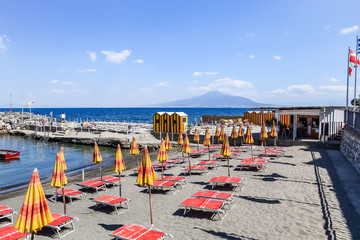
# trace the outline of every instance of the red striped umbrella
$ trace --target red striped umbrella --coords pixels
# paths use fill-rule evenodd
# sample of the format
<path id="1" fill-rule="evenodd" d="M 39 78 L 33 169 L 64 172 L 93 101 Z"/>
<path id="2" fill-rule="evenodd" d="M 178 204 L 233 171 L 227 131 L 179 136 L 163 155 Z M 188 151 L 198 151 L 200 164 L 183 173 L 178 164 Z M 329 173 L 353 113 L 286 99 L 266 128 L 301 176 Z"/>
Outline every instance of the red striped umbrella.
<path id="1" fill-rule="evenodd" d="M 272 127 L 271 131 L 270 136 L 274 138 L 274 150 L 276 147 L 276 143 L 277 133 L 275 121 L 273 121 Z"/>
<path id="2" fill-rule="evenodd" d="M 238 134 L 238 137 L 239 135 L 241 146 L 242 144 L 244 134 L 242 126 L 242 123 L 240 123 Z"/>
<path id="3" fill-rule="evenodd" d="M 215 137 L 219 137 L 220 135 L 220 132 L 219 127 L 217 124 L 216 129 L 214 135 Z M 219 138 L 218 139 L 218 144 L 219 142 Z"/>
<path id="4" fill-rule="evenodd" d="M 161 142 L 158 155 L 157 159 L 162 163 L 162 179 L 163 177 L 163 162 L 169 159 L 168 158 L 168 157 L 165 146 L 165 142 L 162 138 Z"/>
<path id="5" fill-rule="evenodd" d="M 62 161 L 59 153 L 57 153 L 54 168 L 51 182 L 51 186 L 55 187 L 56 189 L 61 188 L 62 190 L 63 200 L 64 210 L 64 214 L 66 214 L 66 204 L 65 199 L 64 188 L 67 184 L 68 183 L 67 178 L 64 171 L 63 167 L 63 163 Z"/>
<path id="6" fill-rule="evenodd" d="M 137 144 L 135 137 L 134 136 L 132 142 L 130 150 L 129 154 L 130 153 L 132 155 L 136 155 L 137 167 L 139 167 L 138 156 L 140 152 L 140 151 Z"/>
<path id="7" fill-rule="evenodd" d="M 222 141 L 224 140 L 224 136 L 225 130 L 224 132 L 224 127 L 222 124 L 220 132 L 219 140 Z"/>
<path id="8" fill-rule="evenodd" d="M 102 176 L 101 165 L 102 159 L 100 151 L 97 143 L 95 141 L 94 145 L 93 160 L 93 162 L 99 164 L 99 167 L 101 179 L 102 182 Z"/>
<path id="9" fill-rule="evenodd" d="M 65 160 L 63 147 L 61 147 L 59 153 L 61 161 L 63 165 L 63 170 L 67 170 L 67 166 Z"/>
<path id="10" fill-rule="evenodd" d="M 236 129 L 236 125 L 234 123 L 233 128 L 231 134 L 230 138 L 231 137 L 233 140 L 234 138 L 234 146 L 236 146 L 236 138 L 238 138 L 238 134 Z"/>
<path id="11" fill-rule="evenodd" d="M 189 175 L 191 175 L 191 168 L 190 155 L 191 149 L 189 141 L 188 136 L 189 135 L 185 134 L 184 142 L 182 146 L 182 150 L 181 151 L 186 154 L 187 152 L 188 154 L 189 170 Z"/>
<path id="12" fill-rule="evenodd" d="M 197 128 L 195 128 L 195 131 L 193 139 L 194 142 L 197 142 L 197 150 L 199 150 L 199 140 L 200 140 Z"/>
<path id="13" fill-rule="evenodd" d="M 44 192 L 42 187 L 37 169 L 35 168 L 32 174 L 28 189 L 25 198 L 24 202 L 21 209 L 17 220 L 15 226 L 21 233 L 25 233 L 27 231 L 32 234 L 31 238 L 33 239 L 36 232 L 42 229 L 42 227 L 53 221 L 52 215 L 48 206 Z"/>
<path id="14" fill-rule="evenodd" d="M 166 150 L 170 150 L 172 148 L 171 143 L 169 139 L 169 137 L 168 133 L 167 133 L 165 141 L 165 146 Z"/>
<path id="15" fill-rule="evenodd" d="M 177 144 L 182 146 L 184 142 L 183 138 L 182 131 L 180 131 L 177 142 Z"/>
<path id="16" fill-rule="evenodd" d="M 203 145 L 208 147 L 209 159 L 210 162 L 210 152 L 211 140 L 211 136 L 209 128 L 209 126 L 206 130 L 204 138 Z"/>
<path id="17" fill-rule="evenodd" d="M 152 211 L 151 202 L 151 187 L 153 183 L 157 178 L 156 174 L 152 165 L 149 155 L 148 149 L 146 145 L 143 149 L 143 154 L 141 164 L 139 169 L 138 176 L 136 181 L 142 186 L 147 185 L 148 187 L 149 193 L 150 213 L 151 225 L 153 225 Z"/>
<path id="18" fill-rule="evenodd" d="M 251 146 L 251 153 L 253 159 L 252 143 L 254 142 L 253 137 L 251 133 L 250 127 L 251 126 L 247 125 L 247 129 L 246 133 L 244 137 L 244 143 L 252 145 Z"/>
<path id="19" fill-rule="evenodd" d="M 228 138 L 226 133 L 224 133 L 224 138 L 222 146 L 220 153 L 222 155 L 227 158 L 228 166 L 228 176 L 230 176 L 229 158 L 231 155 L 230 147 Z"/>
<path id="20" fill-rule="evenodd" d="M 119 177 L 119 195 L 121 198 L 122 192 L 121 188 L 122 188 L 121 178 L 121 174 L 124 169 L 126 169 L 124 161 L 122 154 L 120 145 L 118 144 L 115 158 L 114 167 L 114 171 L 118 173 Z"/>
<path id="21" fill-rule="evenodd" d="M 266 140 L 268 137 L 268 136 L 264 120 L 262 123 L 260 135 L 261 144 L 263 147 L 263 142 L 265 142 L 265 155 L 266 153 Z"/>

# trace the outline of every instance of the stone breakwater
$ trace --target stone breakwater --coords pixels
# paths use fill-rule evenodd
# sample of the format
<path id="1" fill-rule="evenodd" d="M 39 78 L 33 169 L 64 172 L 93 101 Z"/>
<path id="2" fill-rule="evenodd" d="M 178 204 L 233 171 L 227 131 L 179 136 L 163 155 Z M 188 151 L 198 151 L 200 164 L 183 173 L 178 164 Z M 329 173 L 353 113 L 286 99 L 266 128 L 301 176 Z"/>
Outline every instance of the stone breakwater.
<path id="1" fill-rule="evenodd" d="M 3 133 L 7 133 L 15 129 L 21 129 L 25 127 L 24 122 L 28 121 L 30 120 L 30 116 L 34 118 L 35 116 L 35 114 L 31 114 L 27 112 L 24 112 L 23 114 L 20 112 L 0 112 L 0 132 Z"/>

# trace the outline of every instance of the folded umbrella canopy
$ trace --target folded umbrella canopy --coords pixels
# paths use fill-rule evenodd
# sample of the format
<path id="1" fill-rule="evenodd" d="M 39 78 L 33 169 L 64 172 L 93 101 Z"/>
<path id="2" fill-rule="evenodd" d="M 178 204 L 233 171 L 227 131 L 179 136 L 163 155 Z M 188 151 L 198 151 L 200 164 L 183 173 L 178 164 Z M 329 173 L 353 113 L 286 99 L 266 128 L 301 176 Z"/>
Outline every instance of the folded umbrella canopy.
<path id="1" fill-rule="evenodd" d="M 191 168 L 190 155 L 191 149 L 189 141 L 188 136 L 186 133 L 185 136 L 184 143 L 183 143 L 181 151 L 186 154 L 187 152 L 188 154 L 189 170 L 189 175 L 191 175 Z"/>
<path id="2" fill-rule="evenodd" d="M 203 145 L 208 147 L 209 159 L 210 162 L 210 151 L 211 141 L 211 137 L 209 127 L 207 127 L 204 138 Z"/>
<path id="3" fill-rule="evenodd" d="M 140 151 L 137 144 L 135 137 L 133 137 L 132 143 L 130 148 L 130 152 L 128 152 L 132 155 L 136 155 L 137 167 L 139 167 L 138 156 L 140 152 Z"/>
<path id="4" fill-rule="evenodd" d="M 224 129 L 224 125 L 222 125 L 221 128 L 219 138 L 220 141 L 223 141 L 224 140 L 224 136 L 225 130 Z"/>
<path id="5" fill-rule="evenodd" d="M 63 147 L 61 147 L 59 153 L 61 161 L 63 165 L 63 170 L 67 170 L 67 166 L 65 160 Z"/>
<path id="6" fill-rule="evenodd" d="M 172 148 L 168 133 L 167 133 L 165 141 L 165 146 L 166 150 L 170 150 Z"/>
<path id="7" fill-rule="evenodd" d="M 263 146 L 263 142 L 265 142 L 265 155 L 266 153 L 266 140 L 268 137 L 267 131 L 266 129 L 265 122 L 263 121 L 260 134 L 260 139 Z"/>
<path id="8" fill-rule="evenodd" d="M 220 153 L 222 155 L 227 158 L 228 168 L 228 176 L 230 177 L 229 159 L 229 158 L 231 155 L 230 147 L 228 138 L 226 133 L 224 133 L 224 138 L 222 146 Z"/>
<path id="9" fill-rule="evenodd" d="M 238 134 L 236 129 L 236 125 L 234 123 L 233 128 L 231 134 L 230 138 L 231 137 L 233 140 L 234 138 L 234 146 L 236 146 L 236 139 L 238 138 Z"/>
<path id="10" fill-rule="evenodd" d="M 35 168 L 32 174 L 28 189 L 25 198 L 24 202 L 21 209 L 17 220 L 15 226 L 21 233 L 25 233 L 27 230 L 31 235 L 31 239 L 34 239 L 34 233 L 42 229 L 42 227 L 53 221 L 52 215 L 48 206 L 39 177 L 38 170 Z"/>
<path id="11" fill-rule="evenodd" d="M 146 145 L 143 149 L 143 154 L 138 174 L 137 179 L 136 181 L 142 186 L 147 185 L 148 187 L 149 193 L 149 197 L 150 213 L 151 225 L 153 226 L 152 208 L 151 203 L 151 187 L 153 183 L 157 178 L 156 174 L 153 167 L 150 159 L 148 149 Z"/>
<path id="12" fill-rule="evenodd" d="M 168 156 L 166 151 L 165 142 L 162 138 L 161 142 L 158 155 L 157 159 L 162 163 L 162 180 L 163 178 L 163 162 L 167 160 L 168 160 Z"/>
<path id="13" fill-rule="evenodd" d="M 242 123 L 240 123 L 238 134 L 238 135 L 240 139 L 240 143 L 242 146 L 242 142 L 243 140 L 244 134 L 242 126 Z"/>
<path id="14" fill-rule="evenodd" d="M 99 167 L 101 180 L 102 182 L 102 176 L 101 165 L 102 159 L 100 151 L 97 143 L 95 141 L 94 145 L 93 160 L 91 160 L 95 163 L 99 164 Z"/>
<path id="15" fill-rule="evenodd" d="M 251 126 L 247 125 L 247 129 L 246 133 L 244 137 L 244 143 L 252 145 L 251 146 L 251 153 L 253 159 L 253 155 L 252 144 L 254 142 L 253 137 L 251 132 L 250 127 Z"/>
<path id="16" fill-rule="evenodd" d="M 63 201 L 64 209 L 64 214 L 66 214 L 66 206 L 64 188 L 68 182 L 63 167 L 64 166 L 59 153 L 57 153 L 54 168 L 51 182 L 51 186 L 52 186 L 58 189 L 59 188 L 63 189 L 62 190 Z"/>
<path id="17" fill-rule="evenodd" d="M 217 124 L 216 129 L 214 135 L 215 137 L 219 137 L 220 135 L 220 132 L 219 127 Z M 219 138 L 218 139 L 218 144 L 219 142 Z"/>
<path id="18" fill-rule="evenodd" d="M 124 161 L 121 150 L 120 145 L 118 144 L 116 153 L 114 167 L 114 171 L 118 173 L 119 177 L 119 194 L 120 198 L 122 194 L 121 174 L 124 169 L 126 169 Z"/>
<path id="19" fill-rule="evenodd" d="M 195 131 L 193 139 L 194 142 L 197 142 L 197 150 L 199 150 L 199 140 L 200 140 L 197 128 L 195 128 Z"/>
<path id="20" fill-rule="evenodd" d="M 274 138 L 274 149 L 276 149 L 276 145 L 277 131 L 275 123 L 275 120 L 274 122 L 273 120 L 272 127 L 271 131 L 270 136 Z"/>

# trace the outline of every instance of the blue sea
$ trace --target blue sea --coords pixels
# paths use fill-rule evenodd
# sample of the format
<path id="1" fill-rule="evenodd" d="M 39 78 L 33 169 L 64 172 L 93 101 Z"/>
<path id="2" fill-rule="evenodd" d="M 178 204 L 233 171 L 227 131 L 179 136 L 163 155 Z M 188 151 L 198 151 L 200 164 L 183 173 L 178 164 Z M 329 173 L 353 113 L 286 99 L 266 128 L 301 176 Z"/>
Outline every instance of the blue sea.
<path id="1" fill-rule="evenodd" d="M 43 182 L 48 182 L 51 178 L 56 155 L 62 145 L 68 167 L 67 174 L 79 174 L 82 168 L 87 170 L 99 167 L 92 162 L 93 146 L 80 145 L 64 143 L 38 141 L 18 136 L 5 135 L 0 135 L 0 149 L 8 149 L 20 151 L 20 159 L 11 161 L 0 160 L 0 194 L 25 186 L 31 177 L 31 173 L 34 168 L 38 168 L 40 176 Z M 135 122 L 146 123 L 152 123 L 152 116 L 157 112 L 163 111 L 172 112 L 185 112 L 189 117 L 189 123 L 195 123 L 195 117 L 198 122 L 202 115 L 235 116 L 243 115 L 247 109 L 243 108 L 33 108 L 32 112 L 36 114 L 49 115 L 52 111 L 53 117 L 57 117 L 61 114 L 66 114 L 66 119 L 72 121 L 93 121 Z M 112 148 L 99 146 L 103 159 L 103 166 L 109 166 L 114 164 L 116 149 Z M 123 156 L 128 169 L 134 167 L 135 157 L 129 154 L 127 149 L 123 149 Z M 0 112 L 7 112 L 11 109 L 6 108 L 0 108 Z M 14 111 L 21 112 L 21 109 L 12 109 Z M 30 111 L 27 107 L 24 111 Z"/>

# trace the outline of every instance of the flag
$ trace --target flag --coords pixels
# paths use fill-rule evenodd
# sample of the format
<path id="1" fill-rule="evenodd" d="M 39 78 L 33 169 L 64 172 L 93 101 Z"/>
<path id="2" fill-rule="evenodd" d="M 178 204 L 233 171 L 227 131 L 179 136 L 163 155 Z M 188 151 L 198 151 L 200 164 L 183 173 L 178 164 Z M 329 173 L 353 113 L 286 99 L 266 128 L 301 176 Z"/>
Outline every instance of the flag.
<path id="1" fill-rule="evenodd" d="M 349 76 L 351 76 L 352 70 L 352 69 L 349 65 Z"/>
<path id="2" fill-rule="evenodd" d="M 356 55 L 351 49 L 349 50 L 350 52 L 349 54 L 350 56 L 349 62 L 351 63 L 355 63 L 356 65 Z"/>
<path id="3" fill-rule="evenodd" d="M 30 101 L 26 104 L 26 108 L 27 107 L 31 106 L 34 102 Z"/>
<path id="4" fill-rule="evenodd" d="M 360 39 L 357 39 L 357 47 L 358 45 L 357 50 L 357 54 L 359 54 L 360 52 Z"/>

